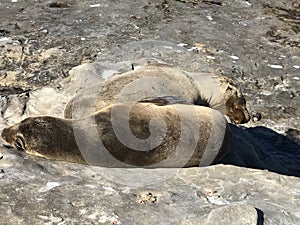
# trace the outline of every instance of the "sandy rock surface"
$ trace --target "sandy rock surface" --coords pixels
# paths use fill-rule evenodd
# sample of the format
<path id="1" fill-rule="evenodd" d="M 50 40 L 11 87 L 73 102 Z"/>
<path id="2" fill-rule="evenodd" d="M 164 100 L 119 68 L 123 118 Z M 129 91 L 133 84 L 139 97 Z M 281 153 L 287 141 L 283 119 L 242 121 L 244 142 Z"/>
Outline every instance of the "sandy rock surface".
<path id="1" fill-rule="evenodd" d="M 222 162 L 231 165 L 217 165 L 204 168 L 143 170 L 139 169 L 130 170 L 98 168 L 60 162 L 52 162 L 0 147 L 0 176 L 1 224 L 273 224 L 300 224 L 300 146 L 300 117 L 299 84 L 300 80 L 299 27 L 300 6 L 297 0 L 242 1 L 161 0 L 155 1 L 91 1 L 40 1 L 2 0 L 0 7 L 1 20 L 0 25 L 0 129 L 33 115 L 53 115 L 62 117 L 65 104 L 78 90 L 105 79 L 116 72 L 123 72 L 152 61 L 163 61 L 190 71 L 212 72 L 230 77 L 239 83 L 253 113 L 260 112 L 263 118 L 259 121 L 252 121 L 242 127 L 269 157 L 281 166 L 274 169 L 269 167 L 259 168 L 246 160 L 239 164 L 232 159 L 245 157 L 244 152 L 234 152 Z"/>

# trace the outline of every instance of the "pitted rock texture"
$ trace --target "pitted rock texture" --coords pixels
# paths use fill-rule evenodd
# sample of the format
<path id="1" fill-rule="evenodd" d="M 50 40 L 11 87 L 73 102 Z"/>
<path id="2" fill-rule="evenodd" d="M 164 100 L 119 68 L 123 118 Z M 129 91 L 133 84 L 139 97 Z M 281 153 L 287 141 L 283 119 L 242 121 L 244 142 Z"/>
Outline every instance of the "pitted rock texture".
<path id="1" fill-rule="evenodd" d="M 80 1 L 19 1 L 3 0 L 1 4 L 0 11 L 2 18 L 0 30 L 0 64 L 1 72 L 0 89 L 2 94 L 18 94 L 30 91 L 52 82 L 57 79 L 63 79 L 71 68 L 82 63 L 91 62 L 97 59 L 101 61 L 107 59 L 107 52 L 115 48 L 121 48 L 126 44 L 134 41 L 151 39 L 171 42 L 175 44 L 181 44 L 194 53 L 193 57 L 180 57 L 179 53 L 172 60 L 159 52 L 152 57 L 158 58 L 162 57 L 166 61 L 190 70 L 204 70 L 207 66 L 239 81 L 253 110 L 261 112 L 264 119 L 259 124 L 271 126 L 282 133 L 286 133 L 290 129 L 299 130 L 299 108 L 299 74 L 300 66 L 299 43 L 299 16 L 300 9 L 299 2 L 295 0 L 276 1 L 272 0 L 246 1 L 242 0 L 210 1 L 199 0 L 193 1 L 171 1 L 167 0 L 151 1 L 112 1 L 106 0 L 96 4 L 94 0 Z M 116 53 L 110 56 L 115 62 L 122 61 Z M 125 55 L 126 60 L 132 60 L 129 56 Z M 143 56 L 135 54 L 136 59 Z M 299 141 L 299 137 L 293 138 Z"/>
<path id="2" fill-rule="evenodd" d="M 157 174 L 162 177 L 167 173 L 166 179 L 151 182 L 145 186 L 138 175 L 145 174 L 144 180 L 150 179 L 149 172 L 142 169 L 116 169 L 114 174 L 107 168 L 93 167 L 61 162 L 55 162 L 31 157 L 12 154 L 1 148 L 1 153 L 4 158 L 0 160 L 1 172 L 0 177 L 1 181 L 0 185 L 1 189 L 0 197 L 1 201 L 1 223 L 6 224 L 141 224 L 251 224 L 300 224 L 300 207 L 299 178 L 280 175 L 266 171 L 249 169 L 232 166 L 219 165 L 202 168 L 174 169 L 152 169 L 153 177 Z M 132 182 L 120 184 L 117 173 L 121 174 L 132 173 L 131 179 L 142 186 L 131 186 Z M 122 181 L 126 182 L 126 178 Z"/>
<path id="3" fill-rule="evenodd" d="M 217 72 L 233 78 L 239 82 L 254 113 L 262 113 L 262 120 L 247 124 L 246 129 L 268 152 L 289 170 L 288 176 L 261 170 L 220 165 L 203 168 L 173 170 L 174 176 L 145 186 L 144 179 L 135 180 L 135 187 L 118 183 L 122 179 L 126 182 L 126 175 L 113 180 L 109 169 L 92 167 L 44 160 L 40 158 L 33 158 L 18 152 L 0 148 L 0 193 L 1 223 L 6 224 L 227 224 L 241 223 L 250 224 L 300 224 L 299 160 L 300 126 L 299 84 L 300 80 L 299 29 L 299 2 L 295 0 L 259 0 L 255 1 L 233 0 L 206 0 L 110 1 L 79 0 L 49 1 L 34 0 L 22 1 L 1 0 L 0 9 L 1 18 L 0 31 L 0 109 L 1 113 L 0 128 L 13 124 L 28 116 L 43 114 L 63 115 L 63 107 L 79 87 L 66 85 L 76 71 L 76 66 L 83 67 L 98 80 L 98 71 L 84 63 L 94 62 L 107 69 L 104 79 L 114 71 L 130 67 L 141 59 L 152 58 L 176 65 L 189 71 L 202 71 Z M 163 176 L 171 171 L 153 170 L 152 176 Z M 114 175 L 123 174 L 125 171 L 114 171 Z M 142 171 L 126 171 L 133 175 Z M 154 40 L 157 42 L 142 42 L 146 40 Z M 128 61 L 121 65 L 117 63 Z"/>

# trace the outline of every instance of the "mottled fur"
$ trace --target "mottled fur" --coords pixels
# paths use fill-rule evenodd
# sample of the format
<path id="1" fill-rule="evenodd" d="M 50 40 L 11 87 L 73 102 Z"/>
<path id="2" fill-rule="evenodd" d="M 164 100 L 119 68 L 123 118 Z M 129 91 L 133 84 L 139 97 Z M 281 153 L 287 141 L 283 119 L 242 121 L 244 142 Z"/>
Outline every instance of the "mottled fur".
<path id="1" fill-rule="evenodd" d="M 165 97 L 159 94 L 164 93 L 170 96 L 175 96 L 179 99 L 181 99 L 187 104 L 192 104 L 206 106 L 215 109 L 228 116 L 234 123 L 245 123 L 249 121 L 250 116 L 246 106 L 246 102 L 244 96 L 231 79 L 224 77 L 206 73 L 189 73 L 176 67 L 164 64 L 149 64 L 137 70 L 115 75 L 107 80 L 84 90 L 73 98 L 67 105 L 65 109 L 65 118 L 74 118 L 79 119 L 99 110 L 113 103 L 120 102 L 144 100 L 148 98 Z M 142 78 L 149 79 L 150 84 L 145 81 L 136 84 L 133 82 L 141 81 Z M 128 92 L 122 93 L 124 88 L 128 88 Z M 152 93 L 145 90 L 154 90 Z M 181 88 L 176 87 L 178 84 Z M 161 80 L 156 78 L 164 78 Z M 150 82 L 154 80 L 153 84 Z"/>
<path id="2" fill-rule="evenodd" d="M 91 116 L 95 122 L 97 132 L 89 134 L 87 134 L 85 129 L 89 130 L 89 126 L 93 126 L 88 119 L 76 120 L 64 119 L 46 116 L 34 117 L 30 117 L 15 125 L 4 129 L 1 135 L 2 140 L 7 144 L 13 147 L 26 152 L 31 155 L 40 156 L 50 159 L 81 163 L 87 163 L 98 166 L 117 167 L 128 166 L 167 167 L 198 166 L 202 158 L 205 151 L 211 151 L 207 146 L 211 137 L 212 123 L 216 125 L 222 134 L 219 140 L 220 146 L 213 160 L 205 163 L 209 164 L 217 162 L 224 157 L 231 145 L 231 132 L 225 118 L 218 112 L 207 107 L 187 105 L 158 105 L 151 103 L 139 103 L 134 105 L 132 109 L 126 104 L 115 104 L 104 108 Z M 118 118 L 128 121 L 133 135 L 141 140 L 148 138 L 151 134 L 149 128 L 150 121 L 154 118 L 158 117 L 166 124 L 166 131 L 165 136 L 159 136 L 160 143 L 152 149 L 145 151 L 140 151 L 127 147 L 119 141 L 114 132 L 111 120 L 113 110 L 119 112 L 130 111 L 129 118 L 124 114 L 121 113 Z M 124 163 L 112 162 L 104 158 L 97 156 L 97 151 L 103 151 L 103 149 L 96 149 L 95 153 L 90 152 L 91 156 L 86 155 L 87 153 L 79 150 L 78 141 L 75 137 L 73 129 L 76 123 L 82 125 L 76 128 L 82 141 L 87 145 L 85 149 L 91 149 L 95 151 L 90 145 L 94 144 L 94 136 L 102 141 L 105 147 L 113 157 Z M 177 146 L 183 134 L 187 137 L 179 147 Z M 195 118 L 198 123 L 198 130 L 192 130 Z M 113 124 L 121 130 L 125 128 L 117 122 Z M 155 133 L 159 133 L 159 126 L 155 125 L 152 129 L 154 129 Z M 187 126 L 182 128 L 181 120 Z M 197 139 L 196 146 L 191 145 Z M 93 159 L 85 161 L 89 157 Z M 163 162 L 167 159 L 171 160 Z M 194 116 L 192 119 L 190 115 Z"/>

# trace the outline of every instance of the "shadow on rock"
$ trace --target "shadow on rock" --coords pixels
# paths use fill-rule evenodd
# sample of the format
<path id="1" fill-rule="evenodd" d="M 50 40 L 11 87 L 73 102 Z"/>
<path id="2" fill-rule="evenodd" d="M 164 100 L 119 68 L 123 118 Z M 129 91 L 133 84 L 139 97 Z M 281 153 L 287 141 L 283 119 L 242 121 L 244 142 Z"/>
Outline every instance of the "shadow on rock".
<path id="1" fill-rule="evenodd" d="M 221 163 L 257 169 L 266 169 L 272 172 L 300 177 L 300 145 L 287 137 L 276 132 L 266 127 L 258 126 L 259 127 L 245 128 L 230 124 L 233 135 L 233 143 L 229 153 L 228 153 L 226 157 L 221 160 Z"/>
<path id="2" fill-rule="evenodd" d="M 258 217 L 257 224 L 258 225 L 263 225 L 264 223 L 264 215 L 263 211 L 259 210 L 261 209 L 255 208 L 257 212 Z"/>

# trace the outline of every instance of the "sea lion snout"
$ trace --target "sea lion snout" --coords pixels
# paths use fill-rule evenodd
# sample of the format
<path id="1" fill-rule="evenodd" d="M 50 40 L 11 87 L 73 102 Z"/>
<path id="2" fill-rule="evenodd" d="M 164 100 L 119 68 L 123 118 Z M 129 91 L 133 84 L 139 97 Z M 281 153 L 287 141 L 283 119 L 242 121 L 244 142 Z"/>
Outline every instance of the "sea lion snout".
<path id="1" fill-rule="evenodd" d="M 11 146 L 12 140 L 12 133 L 10 128 L 4 128 L 1 133 L 1 141 L 4 143 L 2 143 L 4 147 L 13 147 Z"/>
<path id="2" fill-rule="evenodd" d="M 67 120 L 52 117 L 48 116 L 40 116 L 38 117 L 29 117 L 25 119 L 19 123 L 7 128 L 2 129 L 1 138 L 6 146 L 11 147 L 19 151 L 23 151 L 30 155 L 42 157 L 50 159 L 64 160 L 72 162 L 84 162 L 77 147 L 72 131 L 71 122 Z"/>
<path id="3" fill-rule="evenodd" d="M 7 148 L 15 148 L 19 151 L 25 151 L 25 142 L 23 136 L 19 134 L 17 134 L 16 127 L 12 126 L 13 127 L 4 128 L 1 134 L 1 138 L 3 143 L 3 146 Z"/>

